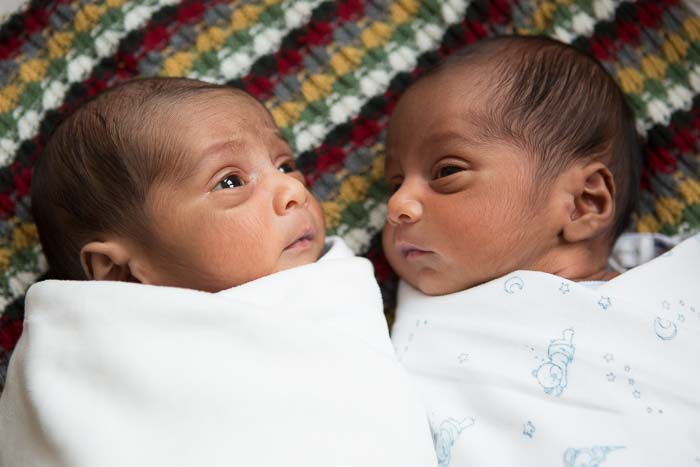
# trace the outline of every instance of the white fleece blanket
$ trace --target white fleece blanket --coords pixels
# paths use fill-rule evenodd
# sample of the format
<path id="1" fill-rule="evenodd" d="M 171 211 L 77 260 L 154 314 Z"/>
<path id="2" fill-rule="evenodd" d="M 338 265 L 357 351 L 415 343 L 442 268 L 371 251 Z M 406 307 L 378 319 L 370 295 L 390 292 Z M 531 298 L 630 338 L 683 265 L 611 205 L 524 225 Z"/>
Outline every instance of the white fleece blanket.
<path id="1" fill-rule="evenodd" d="M 693 237 L 656 259 L 595 288 L 543 273 L 522 270 L 463 292 L 437 297 L 427 297 L 403 282 L 400 286 L 397 315 L 391 336 L 401 361 L 410 372 L 427 407 L 440 466 L 567 466 L 700 466 L 700 236 Z"/>
<path id="2" fill-rule="evenodd" d="M 53 466 L 87 467 L 262 466 L 428 466 L 436 464 L 426 415 L 395 356 L 382 313 L 381 297 L 369 261 L 357 257 L 337 238 L 319 262 L 281 272 L 217 294 L 182 289 L 113 282 L 46 281 L 34 285 L 27 295 L 24 331 L 11 360 L 6 388 L 0 400 L 0 465 L 4 467 Z"/>

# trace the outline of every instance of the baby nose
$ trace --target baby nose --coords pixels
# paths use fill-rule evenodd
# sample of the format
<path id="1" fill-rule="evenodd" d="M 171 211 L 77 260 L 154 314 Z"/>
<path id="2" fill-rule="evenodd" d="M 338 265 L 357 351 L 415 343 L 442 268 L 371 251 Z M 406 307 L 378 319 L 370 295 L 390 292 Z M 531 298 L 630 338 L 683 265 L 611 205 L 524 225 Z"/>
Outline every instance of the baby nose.
<path id="1" fill-rule="evenodd" d="M 308 202 L 309 193 L 304 184 L 295 177 L 280 173 L 275 176 L 275 189 L 273 203 L 275 212 L 279 215 L 284 215 L 293 209 L 305 206 Z"/>
<path id="2" fill-rule="evenodd" d="M 391 224 L 395 225 L 415 223 L 421 219 L 422 215 L 422 204 L 417 200 L 400 189 L 392 195 L 388 202 L 387 220 Z"/>

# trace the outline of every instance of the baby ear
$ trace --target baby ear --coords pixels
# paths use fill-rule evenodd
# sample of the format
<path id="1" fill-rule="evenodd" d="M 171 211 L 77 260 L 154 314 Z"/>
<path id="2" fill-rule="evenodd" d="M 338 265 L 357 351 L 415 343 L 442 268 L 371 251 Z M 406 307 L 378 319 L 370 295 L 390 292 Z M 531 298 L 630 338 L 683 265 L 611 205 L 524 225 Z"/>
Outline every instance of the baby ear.
<path id="1" fill-rule="evenodd" d="M 593 238 L 608 231 L 613 220 L 615 212 L 615 194 L 616 190 L 613 175 L 605 164 L 598 162 L 592 162 L 583 166 L 576 166 L 572 169 L 570 191 L 574 201 L 569 208 L 569 214 L 562 231 L 563 238 L 567 241 L 573 243 Z"/>
<path id="2" fill-rule="evenodd" d="M 131 259 L 131 255 L 126 245 L 118 241 L 93 241 L 85 245 L 81 248 L 80 255 L 81 262 L 84 272 L 88 279 L 93 280 L 106 280 L 132 282 L 140 282 L 133 273 L 130 266 Z"/>

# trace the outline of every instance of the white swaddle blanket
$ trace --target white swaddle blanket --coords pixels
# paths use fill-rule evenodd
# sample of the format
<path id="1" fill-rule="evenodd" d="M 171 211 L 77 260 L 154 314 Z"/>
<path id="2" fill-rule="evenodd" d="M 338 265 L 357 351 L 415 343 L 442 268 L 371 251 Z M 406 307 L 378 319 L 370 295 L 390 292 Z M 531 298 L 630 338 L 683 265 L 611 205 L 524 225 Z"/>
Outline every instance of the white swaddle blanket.
<path id="1" fill-rule="evenodd" d="M 0 402 L 0 464 L 4 467 L 47 466 L 95 467 L 254 466 L 430 466 L 436 463 L 425 412 L 394 355 L 382 311 L 381 297 L 369 261 L 354 256 L 341 240 L 335 238 L 333 246 L 318 262 L 281 272 L 216 294 L 181 289 L 115 282 L 79 282 L 47 281 L 34 285 L 27 295 L 24 331 L 11 360 L 6 387 Z"/>
<path id="2" fill-rule="evenodd" d="M 700 466 L 700 235 L 685 241 L 664 255 L 594 288 L 540 272 L 520 271 L 463 292 L 434 297 L 425 296 L 405 283 L 400 284 L 398 307 L 392 338 L 400 359 L 413 377 L 427 407 L 440 466 L 675 466 Z"/>

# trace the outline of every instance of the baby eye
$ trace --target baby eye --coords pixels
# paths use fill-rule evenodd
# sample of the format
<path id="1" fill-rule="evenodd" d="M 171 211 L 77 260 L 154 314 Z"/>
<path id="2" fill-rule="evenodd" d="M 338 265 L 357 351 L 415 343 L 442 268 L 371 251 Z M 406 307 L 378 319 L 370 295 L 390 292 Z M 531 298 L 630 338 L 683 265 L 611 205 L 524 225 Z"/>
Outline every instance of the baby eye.
<path id="1" fill-rule="evenodd" d="M 278 170 L 283 173 L 291 173 L 296 171 L 297 169 L 295 163 L 290 161 L 291 162 L 286 162 L 282 164 L 278 167 Z"/>
<path id="2" fill-rule="evenodd" d="M 435 179 L 444 178 L 464 170 L 466 170 L 461 167 L 450 165 L 452 166 L 445 166 L 441 168 L 438 170 L 436 176 L 435 174 Z"/>
<path id="3" fill-rule="evenodd" d="M 230 188 L 234 188 L 239 187 L 245 185 L 244 180 L 240 176 L 236 175 L 228 175 L 219 182 L 214 189 L 215 190 Z"/>

